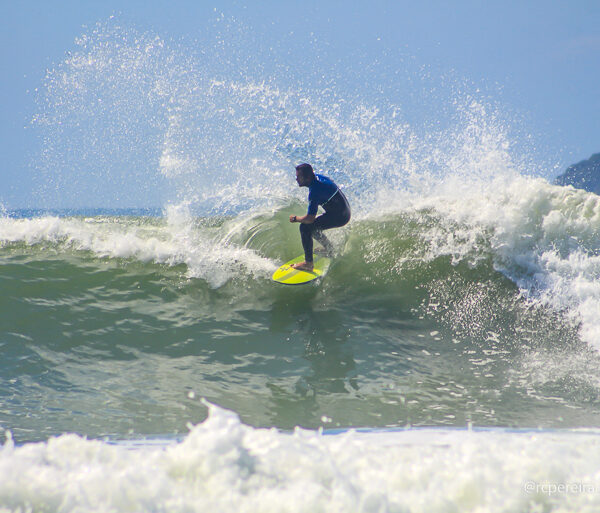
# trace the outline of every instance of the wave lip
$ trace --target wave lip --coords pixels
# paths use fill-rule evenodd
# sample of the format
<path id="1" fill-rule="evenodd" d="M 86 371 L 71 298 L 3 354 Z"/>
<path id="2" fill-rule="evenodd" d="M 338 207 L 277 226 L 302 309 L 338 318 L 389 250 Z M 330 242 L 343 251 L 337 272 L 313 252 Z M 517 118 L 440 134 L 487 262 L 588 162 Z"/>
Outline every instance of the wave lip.
<path id="1" fill-rule="evenodd" d="M 0 218 L 0 246 L 23 243 L 28 246 L 45 245 L 49 244 L 56 250 L 88 251 L 101 258 L 121 258 L 174 266 L 185 263 L 188 277 L 203 279 L 215 288 L 220 286 L 240 273 L 248 273 L 256 277 L 267 276 L 276 266 L 250 249 L 229 244 L 215 230 L 199 229 L 190 217 L 161 219 L 118 217 L 62 218 L 49 216 L 38 218 L 18 219 Z"/>

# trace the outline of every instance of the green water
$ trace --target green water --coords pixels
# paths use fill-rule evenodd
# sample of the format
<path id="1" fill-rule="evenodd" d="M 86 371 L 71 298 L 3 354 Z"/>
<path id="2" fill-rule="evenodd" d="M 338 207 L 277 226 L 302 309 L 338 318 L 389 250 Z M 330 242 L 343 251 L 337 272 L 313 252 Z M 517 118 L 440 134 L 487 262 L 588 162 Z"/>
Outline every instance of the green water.
<path id="1" fill-rule="evenodd" d="M 0 251 L 0 339 L 3 351 L 0 394 L 0 424 L 21 441 L 38 440 L 63 432 L 124 438 L 187 432 L 187 423 L 202 421 L 206 411 L 198 399 L 203 398 L 239 413 L 243 421 L 256 426 L 303 427 L 392 426 L 418 425 L 546 427 L 600 425 L 599 390 L 593 371 L 600 359 L 578 339 L 576 328 L 557 313 L 523 299 L 514 283 L 495 270 L 485 249 L 455 265 L 449 256 L 426 258 L 427 244 L 417 235 L 433 220 L 426 215 L 381 221 L 359 221 L 336 241 L 338 253 L 326 278 L 312 286 L 282 287 L 270 281 L 268 269 L 251 269 L 245 253 L 224 262 L 213 254 L 213 270 L 230 273 L 219 286 L 189 272 L 200 262 L 198 273 L 212 271 L 201 248 L 191 257 L 184 252 L 197 236 L 217 238 L 221 247 L 242 247 L 273 267 L 297 248 L 296 231 L 287 231 L 284 212 L 248 221 L 217 219 L 195 221 L 182 238 L 165 219 L 116 217 L 75 218 L 57 221 L 63 230 L 34 240 L 4 243 Z M 173 249 L 170 257 L 140 258 L 139 244 L 157 239 Z M 285 236 L 270 243 L 266 233 L 278 224 Z M 119 246 L 125 240 L 133 247 L 128 256 Z M 113 247 L 113 254 L 97 248 Z"/>

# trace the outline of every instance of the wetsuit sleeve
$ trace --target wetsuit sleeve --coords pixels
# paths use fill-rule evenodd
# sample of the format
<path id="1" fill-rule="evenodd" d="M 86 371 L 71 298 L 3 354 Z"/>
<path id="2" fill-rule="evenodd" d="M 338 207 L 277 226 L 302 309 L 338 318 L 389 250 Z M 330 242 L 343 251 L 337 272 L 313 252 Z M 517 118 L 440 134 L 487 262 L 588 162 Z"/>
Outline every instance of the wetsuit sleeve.
<path id="1" fill-rule="evenodd" d="M 308 208 L 307 215 L 316 215 L 318 210 L 318 203 L 315 192 L 312 188 L 309 190 L 308 201 Z"/>

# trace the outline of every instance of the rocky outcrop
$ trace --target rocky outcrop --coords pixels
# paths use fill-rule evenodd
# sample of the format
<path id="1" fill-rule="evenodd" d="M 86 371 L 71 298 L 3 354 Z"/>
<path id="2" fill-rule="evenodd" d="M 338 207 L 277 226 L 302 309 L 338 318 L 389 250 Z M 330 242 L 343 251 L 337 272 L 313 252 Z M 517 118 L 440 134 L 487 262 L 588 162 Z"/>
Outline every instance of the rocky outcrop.
<path id="1" fill-rule="evenodd" d="M 600 194 L 600 153 L 592 155 L 588 160 L 582 161 L 567 168 L 565 172 L 557 177 L 554 182 L 557 185 L 571 185 L 577 188 Z"/>

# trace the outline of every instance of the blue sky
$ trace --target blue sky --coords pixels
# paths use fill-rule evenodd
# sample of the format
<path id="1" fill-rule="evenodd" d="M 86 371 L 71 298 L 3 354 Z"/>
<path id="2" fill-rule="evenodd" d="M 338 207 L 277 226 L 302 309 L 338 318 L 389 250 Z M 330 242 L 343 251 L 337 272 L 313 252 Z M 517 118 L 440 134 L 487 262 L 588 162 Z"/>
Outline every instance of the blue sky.
<path id="1" fill-rule="evenodd" d="M 501 2 L 465 1 L 384 2 L 314 1 L 211 2 L 207 1 L 78 1 L 39 1 L 3 2 L 0 51 L 2 114 L 0 122 L 0 152 L 4 158 L 0 172 L 0 203 L 9 208 L 36 206 L 35 190 L 40 184 L 39 163 L 44 146 L 39 130 L 31 127 L 31 119 L 40 111 L 39 100 L 47 70 L 56 68 L 75 47 L 75 39 L 92 31 L 96 23 L 106 23 L 112 15 L 122 27 L 176 42 L 179 48 L 216 48 L 207 44 L 207 38 L 232 37 L 241 32 L 234 55 L 247 57 L 228 64 L 230 74 L 242 63 L 245 73 L 275 75 L 284 87 L 296 81 L 281 71 L 282 62 L 306 78 L 334 70 L 341 88 L 369 98 L 379 87 L 384 95 L 391 91 L 389 76 L 399 71 L 404 85 L 395 89 L 393 101 L 403 101 L 407 112 L 418 99 L 406 77 L 420 75 L 414 88 L 448 88 L 448 75 L 456 83 L 464 81 L 474 90 L 481 90 L 519 125 L 520 134 L 528 133 L 536 154 L 547 168 L 547 176 L 552 177 L 568 165 L 600 151 L 600 3 L 593 1 L 505 1 Z M 159 194 L 149 193 L 140 197 L 124 194 L 121 201 L 109 202 L 106 206 L 152 206 L 161 200 Z M 91 188 L 85 188 L 77 203 L 97 206 Z M 452 97 L 441 94 L 428 110 L 434 110 Z M 105 184 L 107 197 L 117 197 L 109 179 Z M 53 156 L 54 173 L 60 174 L 60 156 Z M 220 16 L 227 21 L 227 30 L 215 28 Z"/>

